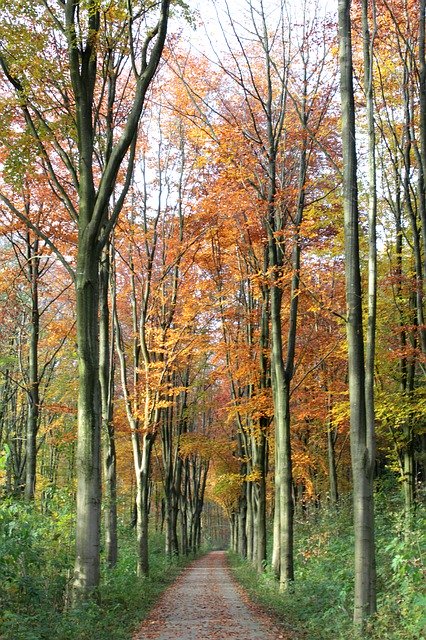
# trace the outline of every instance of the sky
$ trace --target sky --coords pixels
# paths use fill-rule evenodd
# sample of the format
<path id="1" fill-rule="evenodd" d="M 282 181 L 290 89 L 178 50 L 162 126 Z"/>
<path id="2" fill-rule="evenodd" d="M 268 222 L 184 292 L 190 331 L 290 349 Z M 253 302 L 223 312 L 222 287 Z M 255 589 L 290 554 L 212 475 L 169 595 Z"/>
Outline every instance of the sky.
<path id="1" fill-rule="evenodd" d="M 244 23 L 244 17 L 248 15 L 248 7 L 251 2 L 255 8 L 262 3 L 266 13 L 270 15 L 270 24 L 274 26 L 273 14 L 276 7 L 280 5 L 280 0 L 187 0 L 190 8 L 196 12 L 197 17 L 196 21 L 198 26 L 196 30 L 187 28 L 185 36 L 192 47 L 206 54 L 210 57 L 215 53 L 226 50 L 222 29 L 227 29 L 228 21 L 226 14 L 227 6 L 231 15 L 236 22 L 240 24 Z M 304 4 L 308 11 L 312 11 L 317 4 L 319 15 L 330 13 L 337 15 L 337 0 L 285 0 L 285 4 L 294 22 L 302 23 Z"/>

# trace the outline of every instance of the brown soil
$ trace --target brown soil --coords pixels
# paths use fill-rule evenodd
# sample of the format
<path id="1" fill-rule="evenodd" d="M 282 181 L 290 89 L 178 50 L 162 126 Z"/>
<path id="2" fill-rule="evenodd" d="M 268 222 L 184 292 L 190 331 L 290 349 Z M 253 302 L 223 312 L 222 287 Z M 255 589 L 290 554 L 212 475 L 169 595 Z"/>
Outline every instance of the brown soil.
<path id="1" fill-rule="evenodd" d="M 212 552 L 197 561 L 187 569 L 173 585 L 168 588 L 135 635 L 133 640 L 266 640 L 289 639 L 285 632 L 263 612 L 249 602 L 247 596 L 236 586 L 226 562 L 225 552 Z"/>

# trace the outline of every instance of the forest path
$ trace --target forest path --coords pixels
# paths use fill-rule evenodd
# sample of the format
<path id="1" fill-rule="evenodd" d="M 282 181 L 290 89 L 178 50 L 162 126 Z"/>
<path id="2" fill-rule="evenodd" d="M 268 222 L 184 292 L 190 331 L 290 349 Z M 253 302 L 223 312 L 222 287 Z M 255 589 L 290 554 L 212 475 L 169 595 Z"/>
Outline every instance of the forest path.
<path id="1" fill-rule="evenodd" d="M 225 552 L 216 551 L 208 554 L 195 562 L 165 592 L 135 635 L 134 640 L 229 640 L 233 639 L 250 640 L 273 640 L 289 638 L 284 631 L 280 630 L 270 618 L 255 608 L 236 584 L 227 565 Z"/>

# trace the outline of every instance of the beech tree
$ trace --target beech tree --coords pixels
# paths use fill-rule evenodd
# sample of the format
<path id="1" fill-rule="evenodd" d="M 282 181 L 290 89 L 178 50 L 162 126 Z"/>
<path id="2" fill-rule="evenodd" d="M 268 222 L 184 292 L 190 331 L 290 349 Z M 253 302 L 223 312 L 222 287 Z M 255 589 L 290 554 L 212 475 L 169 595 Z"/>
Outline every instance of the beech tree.
<path id="1" fill-rule="evenodd" d="M 22 112 L 26 130 L 53 189 L 73 220 L 78 230 L 76 266 L 71 265 L 56 247 L 52 248 L 75 282 L 79 381 L 78 414 L 76 558 L 74 580 L 74 599 L 85 597 L 98 586 L 100 571 L 100 440 L 101 428 L 99 374 L 99 267 L 102 251 L 117 220 L 131 181 L 134 156 L 132 149 L 147 90 L 160 61 L 166 37 L 170 0 L 162 0 L 159 5 L 140 7 L 134 2 L 101 3 L 94 1 L 67 0 L 64 4 L 37 0 L 27 5 L 1 6 L 8 19 L 3 27 L 4 42 L 0 55 L 0 64 L 10 92 L 16 96 L 15 109 Z M 1 201 L 51 246 L 49 235 L 26 218 L 25 214 L 3 193 Z M 14 37 L 17 29 L 29 43 L 36 23 L 38 27 L 32 54 L 36 56 L 31 65 Z M 115 122 L 113 133 L 106 141 L 111 150 L 104 164 L 100 161 L 105 114 Z M 117 119 L 123 92 L 131 91 L 128 111 Z M 46 116 L 47 99 L 59 100 L 60 109 L 50 108 Z M 52 50 L 57 57 L 57 70 L 52 67 Z M 118 74 L 123 78 L 121 87 L 117 82 Z M 115 203 L 110 207 L 111 197 L 115 193 Z M 123 178 L 118 179 L 120 169 L 124 171 Z M 41 92 L 40 80 L 45 84 Z"/>
<path id="2" fill-rule="evenodd" d="M 339 0 L 339 36 L 340 90 L 342 106 L 343 197 L 345 248 L 345 260 L 349 381 L 350 416 L 355 545 L 355 583 L 354 624 L 363 627 L 367 617 L 375 611 L 374 534 L 373 486 L 373 475 L 375 460 L 374 431 L 367 428 L 365 371 L 362 312 L 362 296 L 359 245 L 359 224 L 357 178 L 357 159 L 355 141 L 355 111 L 353 81 L 350 0 Z"/>
<path id="3" fill-rule="evenodd" d="M 382 434 L 386 429 L 395 449 L 395 463 L 399 468 L 405 504 L 406 526 L 409 530 L 415 501 L 416 480 L 421 474 L 422 427 L 415 418 L 424 377 L 422 361 L 424 357 L 424 241 L 423 237 L 424 201 L 422 163 L 422 85 L 420 81 L 422 76 L 422 25 L 417 2 L 391 3 L 384 1 L 370 4 L 363 12 L 363 23 L 370 21 L 372 31 L 370 63 L 373 74 L 370 79 L 369 111 L 374 106 L 374 128 L 369 124 L 369 138 L 380 152 L 376 154 L 376 162 L 380 162 L 381 194 L 378 208 L 383 226 L 388 262 L 386 275 L 382 272 L 382 280 L 392 293 L 392 303 L 386 312 L 399 340 L 395 342 L 387 334 L 386 343 L 393 343 L 392 355 L 381 352 L 377 371 L 387 377 L 390 373 L 392 360 L 397 370 L 392 375 L 398 380 L 396 389 L 391 377 L 386 392 L 380 391 L 379 418 L 377 422 Z M 361 60 L 359 73 L 367 66 Z M 354 17 L 356 27 L 358 17 L 356 11 Z M 358 43 L 355 39 L 355 52 Z"/>

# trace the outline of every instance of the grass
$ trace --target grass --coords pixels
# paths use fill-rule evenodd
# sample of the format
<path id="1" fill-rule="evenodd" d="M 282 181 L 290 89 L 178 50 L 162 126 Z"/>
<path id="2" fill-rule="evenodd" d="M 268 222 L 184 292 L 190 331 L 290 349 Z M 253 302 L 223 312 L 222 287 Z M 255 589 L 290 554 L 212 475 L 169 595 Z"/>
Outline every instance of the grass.
<path id="1" fill-rule="evenodd" d="M 230 554 L 230 559 L 236 578 L 245 588 L 252 598 L 283 621 L 290 628 L 309 640 L 349 640 L 355 637 L 352 624 L 353 578 L 353 533 L 350 504 L 342 504 L 339 510 L 325 509 L 318 510 L 305 519 L 298 518 L 296 524 L 296 573 L 294 586 L 285 593 L 280 593 L 270 567 L 261 575 L 257 574 L 250 564 L 234 554 Z M 364 637 L 373 640 L 419 640 L 426 631 L 426 595 L 424 589 L 424 563 L 426 522 L 424 509 L 419 507 L 413 521 L 412 532 L 404 534 L 399 499 L 396 495 L 390 497 L 379 496 L 377 500 L 376 534 L 377 556 L 378 612 L 369 624 Z"/>
<path id="2" fill-rule="evenodd" d="M 172 582 L 188 559 L 171 562 L 164 557 L 162 536 L 152 536 L 150 546 L 151 574 L 149 578 L 137 578 L 135 571 L 135 554 L 134 531 L 122 524 L 120 528 L 120 561 L 112 572 L 103 568 L 99 602 L 90 602 L 70 611 L 64 607 L 73 559 L 74 527 L 73 506 L 66 496 L 57 495 L 47 514 L 20 502 L 4 501 L 0 506 L 0 640 L 130 640 L 133 632 L 165 587 Z M 343 502 L 338 510 L 324 508 L 311 512 L 307 518 L 296 517 L 296 579 L 293 588 L 284 594 L 279 592 L 270 568 L 260 575 L 246 562 L 234 555 L 230 558 L 236 576 L 253 598 L 280 618 L 306 640 L 351 640 L 353 636 L 352 623 L 353 576 L 352 559 L 353 539 L 351 507 Z M 413 527 L 410 533 L 404 532 L 398 494 L 381 492 L 376 499 L 377 512 L 376 523 L 378 595 L 378 615 L 371 621 L 366 638 L 373 640 L 420 640 L 426 627 L 426 595 L 424 591 L 425 511 L 419 507 L 413 518 Z"/>
<path id="3" fill-rule="evenodd" d="M 149 578 L 138 578 L 135 573 L 136 558 L 135 553 L 134 532 L 128 527 L 120 526 L 120 558 L 115 570 L 107 571 L 104 567 L 98 602 L 90 602 L 69 611 L 64 606 L 73 558 L 73 519 L 71 507 L 66 499 L 57 501 L 55 508 L 47 517 L 29 505 L 13 502 L 3 503 L 0 507 L 0 640 L 118 640 L 129 640 L 138 624 L 146 615 L 163 590 L 175 579 L 189 558 L 170 561 L 164 557 L 162 536 L 152 536 L 150 553 L 151 569 Z"/>

